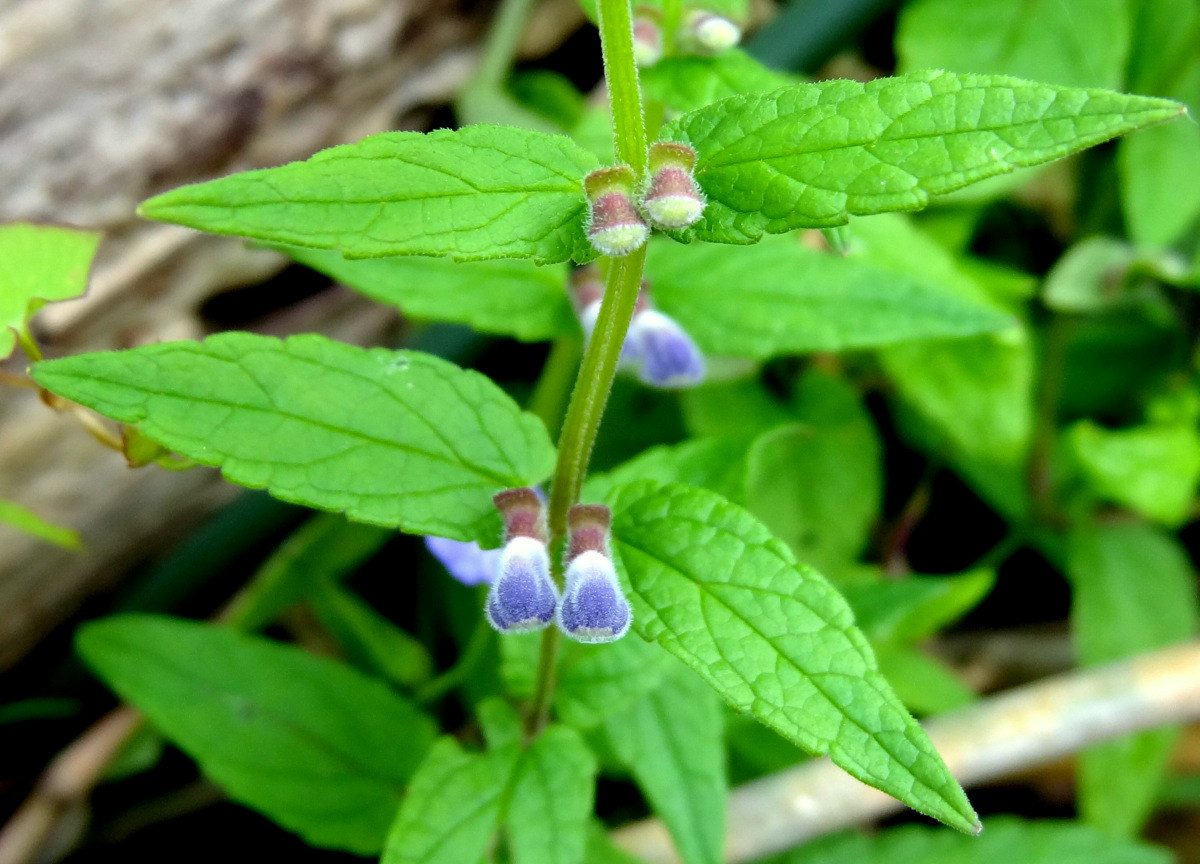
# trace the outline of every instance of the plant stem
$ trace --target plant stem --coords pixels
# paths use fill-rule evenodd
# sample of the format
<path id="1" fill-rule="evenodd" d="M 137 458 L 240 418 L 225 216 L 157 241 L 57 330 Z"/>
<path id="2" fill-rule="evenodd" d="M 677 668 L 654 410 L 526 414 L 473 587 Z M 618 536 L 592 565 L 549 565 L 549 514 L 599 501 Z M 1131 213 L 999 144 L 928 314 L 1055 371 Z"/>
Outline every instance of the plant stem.
<path id="1" fill-rule="evenodd" d="M 645 246 L 630 255 L 609 260 L 605 293 L 593 332 L 582 362 L 563 425 L 549 505 L 549 542 L 556 581 L 562 582 L 560 551 L 565 537 L 568 511 L 577 501 L 639 291 L 646 254 Z M 598 8 L 604 65 L 613 118 L 615 151 L 618 161 L 629 165 L 640 182 L 647 170 L 647 145 L 644 119 L 633 49 L 632 15 L 629 0 L 600 0 Z M 553 693 L 560 635 L 554 627 L 543 632 L 535 693 L 525 730 L 530 737 L 537 735 L 547 722 Z"/>
<path id="2" fill-rule="evenodd" d="M 460 657 L 452 667 L 419 688 L 414 695 L 414 700 L 421 705 L 427 705 L 441 698 L 459 685 L 474 668 L 485 657 L 492 642 L 492 630 L 485 620 L 481 617 Z"/>
<path id="3" fill-rule="evenodd" d="M 500 88 L 515 58 L 524 24 L 533 5 L 533 0 L 502 0 L 488 34 L 480 64 L 472 82 L 473 86 Z"/>

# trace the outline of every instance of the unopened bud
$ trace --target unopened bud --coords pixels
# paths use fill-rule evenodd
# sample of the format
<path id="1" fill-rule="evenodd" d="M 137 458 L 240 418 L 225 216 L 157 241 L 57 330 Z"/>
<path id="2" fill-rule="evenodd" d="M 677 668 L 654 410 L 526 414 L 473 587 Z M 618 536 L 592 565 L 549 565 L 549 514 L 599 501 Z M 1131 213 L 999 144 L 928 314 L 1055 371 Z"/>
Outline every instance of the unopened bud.
<path id="1" fill-rule="evenodd" d="M 649 228 L 636 208 L 633 198 L 634 174 L 628 166 L 619 165 L 593 171 L 583 180 L 589 204 L 587 235 L 593 247 L 601 254 L 616 257 L 628 255 L 644 245 L 649 235 Z"/>
<path id="2" fill-rule="evenodd" d="M 735 22 L 714 13 L 698 10 L 690 13 L 679 41 L 688 45 L 700 53 L 718 54 L 736 46 L 740 42 L 742 34 L 741 29 Z"/>
<path id="3" fill-rule="evenodd" d="M 657 9 L 640 7 L 634 12 L 633 25 L 633 51 L 636 64 L 640 67 L 648 67 L 654 65 L 663 57 L 664 49 L 663 33 L 660 24 L 660 14 Z"/>
<path id="4" fill-rule="evenodd" d="M 677 389 L 695 386 L 702 382 L 707 371 L 704 357 L 692 339 L 674 319 L 654 309 L 647 308 L 635 315 L 630 325 L 627 342 L 632 343 L 639 362 L 638 377 L 644 384 L 665 389 Z"/>
<path id="5" fill-rule="evenodd" d="M 549 558 L 545 543 L 527 536 L 517 536 L 510 540 L 502 550 L 497 575 L 489 590 L 485 605 L 485 614 L 488 621 L 498 631 L 509 633 L 527 632 L 543 629 L 554 619 L 558 604 L 558 593 L 550 574 Z"/>
<path id="6" fill-rule="evenodd" d="M 696 162 L 696 151 L 685 144 L 670 142 L 657 142 L 651 146 L 649 154 L 649 168 L 651 177 L 642 200 L 642 209 L 650 223 L 657 227 L 674 230 L 685 229 L 699 220 L 705 207 L 705 199 L 692 173 Z"/>

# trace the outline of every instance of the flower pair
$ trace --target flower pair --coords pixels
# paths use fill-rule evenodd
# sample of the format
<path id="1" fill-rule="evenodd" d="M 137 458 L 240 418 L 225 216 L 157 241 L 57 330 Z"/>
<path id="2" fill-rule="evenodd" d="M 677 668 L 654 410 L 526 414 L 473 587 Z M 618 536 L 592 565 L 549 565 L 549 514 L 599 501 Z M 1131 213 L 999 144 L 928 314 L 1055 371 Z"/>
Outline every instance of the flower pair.
<path id="1" fill-rule="evenodd" d="M 699 220 L 705 207 L 705 199 L 693 175 L 696 159 L 696 150 L 686 145 L 673 142 L 657 142 L 651 146 L 648 157 L 649 179 L 642 189 L 636 189 L 634 173 L 628 165 L 619 165 L 598 169 L 585 176 L 584 185 L 588 201 L 587 235 L 594 249 L 603 255 L 620 257 L 634 252 L 646 243 L 652 227 L 668 230 L 683 230 Z"/>
<path id="2" fill-rule="evenodd" d="M 650 306 L 647 280 L 643 280 L 641 292 L 621 350 L 619 361 L 621 368 L 634 371 L 644 384 L 662 389 L 677 389 L 695 386 L 702 382 L 706 373 L 706 364 L 702 353 L 688 334 L 675 320 Z M 590 341 L 605 291 L 596 267 L 588 267 L 576 271 L 572 278 L 576 306 L 585 338 Z"/>
<path id="3" fill-rule="evenodd" d="M 561 598 L 551 575 L 542 502 L 532 489 L 524 488 L 501 492 L 493 498 L 504 519 L 505 535 L 497 572 L 485 602 L 485 614 L 490 624 L 500 632 L 512 633 L 542 630 L 553 622 L 568 636 L 584 643 L 611 642 L 627 633 L 632 616 L 628 602 L 621 591 L 609 551 L 611 512 L 602 505 L 577 505 L 569 510 L 565 584 Z"/>
<path id="4" fill-rule="evenodd" d="M 708 55 L 719 54 L 737 45 L 741 39 L 741 29 L 734 21 L 712 12 L 696 9 L 687 13 L 675 38 L 676 49 L 681 53 Z M 664 55 L 664 38 L 661 9 L 649 6 L 637 6 L 634 11 L 633 26 L 633 39 L 635 59 L 640 67 L 654 66 Z"/>

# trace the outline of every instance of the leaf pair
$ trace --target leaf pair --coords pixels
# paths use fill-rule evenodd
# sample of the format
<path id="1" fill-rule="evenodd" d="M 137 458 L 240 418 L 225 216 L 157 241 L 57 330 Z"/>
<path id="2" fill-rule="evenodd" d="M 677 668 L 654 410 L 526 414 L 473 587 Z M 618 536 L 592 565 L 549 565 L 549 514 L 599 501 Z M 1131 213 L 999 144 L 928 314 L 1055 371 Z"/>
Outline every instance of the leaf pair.
<path id="1" fill-rule="evenodd" d="M 849 216 L 921 208 L 931 197 L 1019 167 L 1050 161 L 1124 133 L 1178 116 L 1182 106 L 1167 100 L 1039 84 L 1001 76 L 922 72 L 870 82 L 829 81 L 728 98 L 688 113 L 663 129 L 662 139 L 688 144 L 698 151 L 696 175 L 709 201 L 704 217 L 686 236 L 723 243 L 753 243 L 767 233 L 844 224 Z M 347 257 L 402 255 L 448 256 L 462 261 L 506 257 L 552 263 L 593 257 L 582 230 L 586 211 L 581 178 L 597 166 L 597 159 L 564 137 L 509 127 L 475 126 L 430 133 L 387 133 L 321 152 L 306 162 L 250 172 L 169 192 L 143 204 L 142 215 L 211 231 L 288 244 L 340 250 Z"/>

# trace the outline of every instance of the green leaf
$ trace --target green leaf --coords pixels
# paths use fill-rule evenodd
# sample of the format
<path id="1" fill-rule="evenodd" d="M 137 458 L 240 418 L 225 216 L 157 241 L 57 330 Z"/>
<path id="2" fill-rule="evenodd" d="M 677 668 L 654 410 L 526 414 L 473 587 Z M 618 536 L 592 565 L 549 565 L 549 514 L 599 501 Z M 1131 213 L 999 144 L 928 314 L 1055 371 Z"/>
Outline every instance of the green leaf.
<path id="1" fill-rule="evenodd" d="M 775 536 L 785 541 L 802 561 L 834 575 L 840 567 L 859 557 L 882 507 L 883 483 L 882 447 L 873 422 L 855 389 L 841 379 L 813 369 L 800 379 L 794 399 L 798 416 L 806 422 L 779 427 L 756 438 L 746 457 L 746 506 Z"/>
<path id="2" fill-rule="evenodd" d="M 653 244 L 647 266 L 657 304 L 691 334 L 703 350 L 711 353 L 760 359 L 782 354 L 817 350 L 834 351 L 884 345 L 915 339 L 942 336 L 961 336 L 1012 328 L 1011 316 L 909 277 L 891 274 L 857 258 L 845 259 L 808 249 L 793 237 L 775 239 L 732 253 L 717 246 Z"/>
<path id="3" fill-rule="evenodd" d="M 507 693 L 515 698 L 524 699 L 532 698 L 536 689 L 536 679 L 541 643 L 541 633 L 506 634 L 498 640 L 500 660 L 500 675 Z"/>
<path id="4" fill-rule="evenodd" d="M 657 687 L 673 663 L 669 655 L 657 646 L 639 639 L 623 639 L 610 644 L 587 646 L 569 643 L 567 655 L 561 665 L 555 699 L 555 711 L 560 719 L 578 728 L 586 729 L 597 725 L 605 718 L 622 710 Z"/>
<path id="5" fill-rule="evenodd" d="M 1026 821 L 1011 817 L 988 818 L 983 833 L 977 838 L 963 837 L 949 832 L 913 825 L 892 828 L 872 835 L 848 832 L 823 838 L 770 860 L 770 864 L 942 864 L 1107 864 L 1171 864 L 1173 855 L 1163 848 L 1125 840 L 1116 841 L 1085 825 L 1062 821 Z"/>
<path id="6" fill-rule="evenodd" d="M 698 387 L 681 391 L 680 401 L 688 431 L 695 436 L 754 437 L 768 429 L 796 421 L 792 406 L 767 389 L 759 378 L 728 381 L 709 381 Z M 708 485 L 681 479 L 691 485 Z"/>
<path id="7" fill-rule="evenodd" d="M 282 247 L 290 257 L 378 301 L 392 305 L 409 317 L 465 324 L 481 332 L 514 336 L 525 341 L 537 341 L 580 332 L 566 292 L 567 272 L 564 266 L 538 267 L 528 262 L 511 260 L 459 263 L 446 259 L 411 257 L 368 259 L 345 259 L 337 251 Z"/>
<path id="8" fill-rule="evenodd" d="M 1200 128 L 1195 121 L 1163 126 L 1121 142 L 1118 152 L 1118 164 L 1122 209 L 1130 237 L 1139 244 L 1165 246 L 1179 240 L 1200 216 L 1200 172 L 1195 171 L 1200 159 Z M 1186 103 L 1191 111 L 1200 110 L 1200 56 L 1193 56 L 1182 77 L 1167 93 L 1174 98 Z"/>
<path id="9" fill-rule="evenodd" d="M 345 650 L 349 660 L 357 666 L 406 687 L 413 688 L 427 681 L 433 671 L 433 662 L 426 648 L 412 636 L 381 615 L 359 597 L 327 579 L 316 581 L 308 598 L 319 620 Z"/>
<path id="10" fill-rule="evenodd" d="M 931 197 L 1022 167 L 1051 161 L 1141 127 L 1178 117 L 1184 108 L 1175 102 L 1106 91 L 1063 88 L 1001 76 L 929 71 L 864 83 L 836 80 L 795 86 L 752 96 L 734 96 L 685 115 L 664 128 L 662 138 L 692 145 L 698 152 L 696 176 L 709 201 L 703 217 L 687 235 L 713 242 L 752 244 L 765 233 L 781 233 L 803 227 L 830 227 L 847 223 L 849 216 L 923 208 Z"/>
<path id="11" fill-rule="evenodd" d="M 342 665 L 281 644 L 202 624 L 148 615 L 127 615 L 86 625 L 77 637 L 77 648 L 89 665 L 125 699 L 140 709 L 159 730 L 200 763 L 201 768 L 235 800 L 257 810 L 317 846 L 371 855 L 380 849 L 404 788 L 434 738 L 435 726 L 424 714 L 380 683 Z"/>
<path id="12" fill-rule="evenodd" d="M 551 472 L 555 455 L 544 426 L 483 376 L 421 352 L 360 349 L 311 334 L 283 340 L 243 333 L 214 335 L 202 343 L 181 342 L 152 345 L 128 351 L 88 354 L 37 364 L 32 373 L 40 385 L 124 423 L 139 423 L 145 435 L 203 464 L 220 466 L 229 481 L 254 488 L 266 488 L 275 497 L 327 510 L 344 511 L 353 519 L 406 531 L 495 544 L 497 519 L 490 497 L 501 489 L 538 483 Z"/>
<path id="13" fill-rule="evenodd" d="M 257 630 L 272 622 L 287 608 L 303 601 L 314 584 L 321 580 L 340 580 L 371 558 L 393 536 L 391 532 L 377 527 L 350 522 L 335 514 L 316 514 L 290 535 L 259 568 L 224 616 L 223 623 L 243 631 Z"/>
<path id="14" fill-rule="evenodd" d="M 746 455 L 751 440 L 743 435 L 685 440 L 679 444 L 655 446 L 606 473 L 589 475 L 584 486 L 583 501 L 601 502 L 615 486 L 641 479 L 649 479 L 664 483 L 678 482 L 713 490 L 732 500 L 739 501 L 744 498 Z"/>
<path id="15" fill-rule="evenodd" d="M 0 523 L 9 524 L 25 533 L 63 548 L 76 549 L 81 546 L 80 538 L 74 530 L 56 525 L 46 521 L 30 510 L 15 502 L 0 498 Z"/>
<path id="16" fill-rule="evenodd" d="M 1071 620 L 1075 644 L 1082 664 L 1091 665 L 1112 661 L 1194 637 L 1200 620 L 1196 592 L 1196 575 L 1185 551 L 1172 536 L 1149 526 L 1131 522 L 1102 525 L 1084 524 L 1072 531 L 1068 541 L 1067 572 L 1073 586 Z M 1175 739 L 1173 730 L 1156 730 L 1125 738 L 1085 752 L 1081 760 L 1080 806 L 1085 819 L 1101 830 L 1118 835 L 1135 835 L 1151 810 Z"/>
<path id="17" fill-rule="evenodd" d="M 727 97 L 775 89 L 795 83 L 792 77 L 769 69 L 740 49 L 734 48 L 712 57 L 692 56 L 667 57 L 651 67 L 640 70 L 639 77 L 647 98 L 660 101 L 674 111 L 685 112 L 701 108 Z"/>
<path id="18" fill-rule="evenodd" d="M 880 671 L 909 710 L 922 714 L 935 714 L 951 711 L 971 703 L 977 698 L 975 693 L 945 665 L 916 648 L 897 644 L 875 645 Z"/>
<path id="19" fill-rule="evenodd" d="M 568 77 L 560 73 L 542 69 L 532 69 L 513 73 L 505 83 L 505 89 L 519 104 L 563 129 L 570 129 L 582 119 L 587 109 L 587 101 Z"/>
<path id="20" fill-rule="evenodd" d="M 482 754 L 464 752 L 452 737 L 444 737 L 436 741 L 414 777 L 389 833 L 380 864 L 472 864 L 481 860 L 500 821 L 504 797 L 521 753 L 517 743 Z"/>
<path id="21" fill-rule="evenodd" d="M 505 819 L 513 864 L 584 864 L 588 825 L 592 813 L 597 764 L 595 758 L 577 732 L 567 727 L 554 725 L 544 731 L 523 756 L 514 776 L 514 784 Z"/>
<path id="22" fill-rule="evenodd" d="M 1193 423 L 1173 425 L 1145 425 L 1119 430 L 1110 430 L 1084 419 L 1066 431 L 1068 445 L 1094 490 L 1105 499 L 1125 505 L 1150 519 L 1176 528 L 1187 520 L 1200 478 L 1200 434 Z"/>
<path id="23" fill-rule="evenodd" d="M 875 642 L 913 643 L 934 634 L 972 609 L 989 593 L 995 583 L 995 571 L 979 569 L 952 576 L 911 576 L 898 580 L 878 581 L 843 587 L 841 592 L 854 611 L 857 625 Z"/>
<path id="24" fill-rule="evenodd" d="M 923 732 L 881 676 L 865 636 L 853 624 L 853 613 L 842 598 L 816 570 L 797 564 L 791 550 L 748 513 L 711 492 L 678 485 L 659 487 L 646 482 L 622 486 L 613 494 L 615 555 L 631 587 L 635 627 L 644 638 L 656 640 L 697 672 L 735 708 L 749 712 L 815 756 L 825 754 L 853 776 L 958 829 L 974 833 L 979 826 L 966 797 Z"/>
<path id="25" fill-rule="evenodd" d="M 0 226 L 0 360 L 9 357 L 14 349 L 18 333 L 27 334 L 27 321 L 45 302 L 64 300 L 81 295 L 86 289 L 89 268 L 100 240 L 101 234 L 62 227 L 15 223 Z"/>
<path id="26" fill-rule="evenodd" d="M 592 820 L 588 825 L 586 859 L 589 864 L 647 864 L 641 859 L 637 858 L 616 846 L 610 838 L 604 825 L 597 820 Z"/>
<path id="27" fill-rule="evenodd" d="M 903 70 L 935 68 L 964 72 L 997 73 L 1074 87 L 1118 87 L 1122 85 L 1131 36 L 1125 0 L 973 0 L 969 5 L 953 0 L 920 0 L 906 5 L 897 25 L 896 49 Z"/>
<path id="28" fill-rule="evenodd" d="M 672 837 L 684 864 L 719 864 L 723 859 L 726 784 L 722 708 L 713 691 L 689 671 L 675 667 L 662 684 L 621 714 L 609 715 L 605 729 L 613 750 L 631 773 L 654 811 L 662 820 Z"/>
<path id="29" fill-rule="evenodd" d="M 138 210 L 142 216 L 220 234 L 233 234 L 275 243 L 339 250 L 349 258 L 401 255 L 447 256 L 460 261 L 525 257 L 544 264 L 593 257 L 582 228 L 586 205 L 581 179 L 599 163 L 565 137 L 502 126 L 472 126 L 428 133 L 390 132 L 322 151 L 306 161 L 246 172 L 205 183 L 181 187 L 144 202 Z"/>

